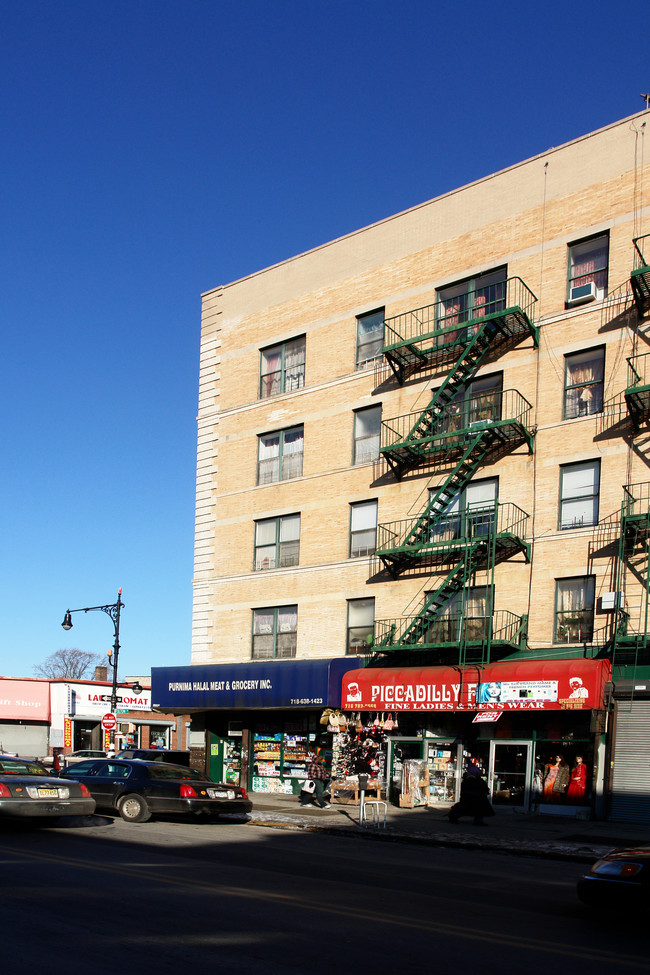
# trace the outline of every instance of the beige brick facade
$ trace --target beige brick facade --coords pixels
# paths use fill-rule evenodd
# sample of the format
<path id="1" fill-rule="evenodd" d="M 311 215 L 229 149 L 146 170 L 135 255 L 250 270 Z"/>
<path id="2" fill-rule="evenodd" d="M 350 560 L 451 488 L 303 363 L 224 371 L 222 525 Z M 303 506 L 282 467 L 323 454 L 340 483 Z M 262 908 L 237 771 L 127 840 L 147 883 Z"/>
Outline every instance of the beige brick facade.
<path id="1" fill-rule="evenodd" d="M 376 499 L 380 524 L 417 516 L 426 502 L 428 489 L 443 482 L 444 472 L 416 470 L 398 482 L 383 462 L 352 464 L 354 410 L 381 404 L 383 420 L 422 410 L 449 371 L 417 373 L 400 386 L 380 357 L 375 367 L 355 371 L 357 315 L 383 307 L 387 318 L 435 303 L 440 288 L 505 265 L 508 278 L 519 277 L 538 297 L 531 316 L 540 334 L 537 348 L 531 337 L 479 366 L 478 377 L 501 373 L 503 390 L 516 390 L 532 405 L 533 453 L 523 446 L 483 465 L 474 478 L 497 477 L 499 502 L 513 502 L 529 514 L 526 537 L 531 553 L 530 565 L 520 556 L 494 567 L 495 607 L 529 618 L 528 650 L 546 652 L 554 647 L 556 579 L 594 576 L 597 596 L 613 591 L 623 485 L 649 481 L 645 437 L 634 430 L 623 395 L 628 383 L 628 357 L 645 351 L 646 323 L 639 319 L 629 283 L 634 261 L 633 239 L 650 230 L 650 165 L 639 165 L 642 115 L 615 124 L 340 239 L 203 295 L 198 431 L 196 523 L 192 664 L 250 660 L 254 608 L 298 605 L 297 658 L 342 656 L 346 650 L 347 600 L 372 596 L 377 621 L 411 614 L 444 574 L 378 579 L 375 559 L 349 557 L 350 504 Z M 599 525 L 558 531 L 561 464 L 600 460 Z M 606 297 L 572 308 L 566 307 L 569 245 L 602 233 L 609 236 L 608 283 Z M 564 420 L 565 356 L 598 347 L 605 348 L 604 411 Z M 253 572 L 255 521 L 294 513 L 301 515 L 299 566 Z M 303 335 L 306 343 L 305 381 L 302 389 L 259 400 L 260 350 Z M 297 426 L 304 427 L 303 476 L 257 486 L 258 436 Z M 646 605 L 638 579 L 624 582 L 632 624 L 642 627 Z M 594 627 L 604 638 L 612 617 L 597 604 Z M 491 581 L 484 571 L 470 580 L 477 585 Z"/>

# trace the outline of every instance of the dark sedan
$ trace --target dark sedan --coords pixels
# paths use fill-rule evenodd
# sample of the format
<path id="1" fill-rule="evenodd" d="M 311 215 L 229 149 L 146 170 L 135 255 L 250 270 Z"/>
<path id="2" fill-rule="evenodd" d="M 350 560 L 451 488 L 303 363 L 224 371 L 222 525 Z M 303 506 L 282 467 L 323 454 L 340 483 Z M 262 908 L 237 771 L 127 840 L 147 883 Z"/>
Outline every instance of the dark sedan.
<path id="1" fill-rule="evenodd" d="M 590 906 L 620 908 L 647 908 L 650 903 L 650 847 L 638 847 L 629 849 L 614 849 L 596 862 L 586 874 L 578 880 L 577 891 L 579 899 Z"/>
<path id="2" fill-rule="evenodd" d="M 81 762 L 60 772 L 60 778 L 77 780 L 88 788 L 99 809 L 117 810 L 125 821 L 140 823 L 145 822 L 154 814 L 190 816 L 198 818 L 215 818 L 224 813 L 248 813 L 253 807 L 244 789 L 235 786 L 215 783 L 205 774 L 190 768 L 165 763 L 123 759 L 109 759 L 102 761 Z"/>
<path id="3" fill-rule="evenodd" d="M 39 762 L 15 757 L 0 756 L 0 817 L 40 820 L 55 820 L 62 816 L 84 816 L 93 814 L 95 810 L 95 802 L 86 786 L 78 782 L 67 782 L 63 783 Z"/>

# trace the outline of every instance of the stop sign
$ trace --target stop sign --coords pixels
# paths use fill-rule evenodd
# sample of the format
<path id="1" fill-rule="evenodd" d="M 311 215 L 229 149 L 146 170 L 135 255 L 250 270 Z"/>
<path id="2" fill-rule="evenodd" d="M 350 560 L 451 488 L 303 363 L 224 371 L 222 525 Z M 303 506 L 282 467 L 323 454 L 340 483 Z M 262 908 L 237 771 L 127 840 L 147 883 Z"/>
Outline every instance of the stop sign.
<path id="1" fill-rule="evenodd" d="M 108 712 L 102 716 L 101 723 L 103 730 L 107 731 L 111 731 L 115 729 L 117 721 L 114 713 Z"/>

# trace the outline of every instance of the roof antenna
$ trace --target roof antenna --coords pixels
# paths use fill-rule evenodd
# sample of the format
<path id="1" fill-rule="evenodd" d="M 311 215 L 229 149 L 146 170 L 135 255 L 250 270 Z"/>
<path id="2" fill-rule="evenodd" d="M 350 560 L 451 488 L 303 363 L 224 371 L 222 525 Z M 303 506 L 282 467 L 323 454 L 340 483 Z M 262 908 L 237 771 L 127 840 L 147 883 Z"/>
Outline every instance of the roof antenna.
<path id="1" fill-rule="evenodd" d="M 647 111 L 650 107 L 650 93 L 641 93 L 640 96 L 645 102 L 645 106 Z"/>

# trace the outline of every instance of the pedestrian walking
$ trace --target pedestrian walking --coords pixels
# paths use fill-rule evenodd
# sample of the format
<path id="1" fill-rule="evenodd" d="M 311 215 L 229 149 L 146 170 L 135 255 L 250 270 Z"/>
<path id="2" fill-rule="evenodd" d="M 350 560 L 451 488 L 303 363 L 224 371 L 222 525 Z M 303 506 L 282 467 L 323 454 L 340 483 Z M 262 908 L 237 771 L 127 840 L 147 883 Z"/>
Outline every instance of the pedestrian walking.
<path id="1" fill-rule="evenodd" d="M 314 754 L 311 758 L 307 766 L 307 779 L 315 784 L 313 793 L 307 792 L 303 790 L 300 797 L 300 805 L 307 805 L 313 802 L 320 808 L 329 808 L 329 803 L 325 801 L 325 785 L 330 781 L 330 776 L 324 766 L 324 761 L 322 756 Z"/>
<path id="2" fill-rule="evenodd" d="M 486 782 L 481 776 L 480 769 L 474 765 L 470 765 L 464 774 L 461 783 L 460 800 L 450 809 L 449 818 L 450 823 L 458 823 L 460 816 L 472 816 L 474 825 L 487 825 L 484 821 L 484 816 L 495 816 L 494 811 L 489 800 L 489 790 Z"/>

